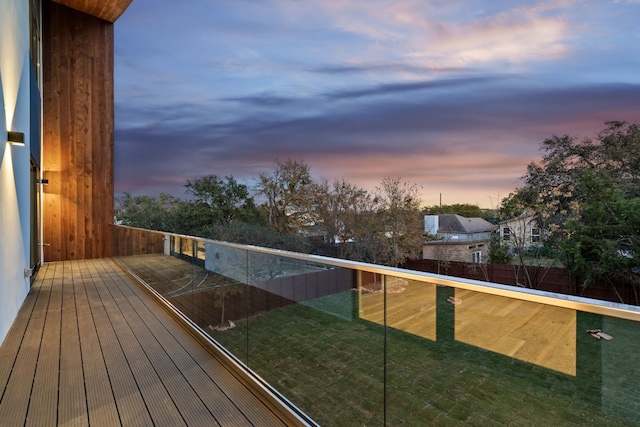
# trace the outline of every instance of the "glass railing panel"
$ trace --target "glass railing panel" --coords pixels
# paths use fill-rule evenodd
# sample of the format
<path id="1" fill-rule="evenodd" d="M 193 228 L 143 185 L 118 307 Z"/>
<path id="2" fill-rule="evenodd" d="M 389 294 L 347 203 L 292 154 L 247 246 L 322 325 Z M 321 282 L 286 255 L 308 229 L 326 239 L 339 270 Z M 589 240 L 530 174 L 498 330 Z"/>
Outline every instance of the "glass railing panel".
<path id="1" fill-rule="evenodd" d="M 436 285 L 419 281 L 399 278 L 391 276 L 386 276 L 387 314 L 386 318 L 388 327 L 404 331 L 432 341 L 436 341 Z"/>
<path id="2" fill-rule="evenodd" d="M 193 296 L 194 288 L 205 286 L 208 274 L 202 267 L 189 262 L 184 259 L 159 253 L 157 254 L 145 254 L 119 257 L 115 258 L 116 262 L 134 274 L 165 298 L 179 310 L 189 317 L 194 317 L 194 303 Z"/>
<path id="3" fill-rule="evenodd" d="M 576 375 L 576 311 L 570 309 L 461 289 L 455 289 L 455 296 L 448 298 L 455 308 L 455 339 L 461 342 L 571 375 Z"/>
<path id="4" fill-rule="evenodd" d="M 203 315 L 211 319 L 206 330 L 217 342 L 230 351 L 242 362 L 246 365 L 248 364 L 247 318 L 253 315 L 249 307 L 249 302 L 256 298 L 255 290 L 248 286 L 249 275 L 247 262 L 248 258 L 248 250 L 236 248 L 209 242 L 205 244 L 205 268 L 216 283 L 207 296 L 208 304 L 202 304 Z"/>
<path id="5" fill-rule="evenodd" d="M 201 240 L 196 240 L 195 243 L 196 256 L 194 257 L 202 261 L 206 260 L 205 259 L 205 256 L 206 246 L 205 242 Z"/>
<path id="6" fill-rule="evenodd" d="M 585 325 L 591 333 L 584 331 L 578 331 L 586 337 L 585 351 L 593 355 L 589 363 L 588 368 L 596 371 L 591 373 L 594 379 L 599 379 L 591 389 L 594 398 L 599 397 L 601 411 L 605 413 L 627 421 L 636 425 L 640 425 L 640 323 L 602 315 L 601 323 L 592 322 Z M 596 370 L 601 367 L 600 376 Z"/>
<path id="7" fill-rule="evenodd" d="M 436 290 L 437 338 L 435 342 L 390 326 L 387 331 L 387 425 L 393 425 L 421 423 L 425 425 L 553 425 L 618 426 L 640 424 L 638 403 L 640 380 L 637 355 L 640 329 L 637 322 L 602 316 L 549 305 L 523 301 L 518 299 L 439 286 Z M 600 330 L 606 335 L 599 339 L 589 334 L 588 330 Z M 505 347 L 516 342 L 511 350 Z"/>
<path id="8" fill-rule="evenodd" d="M 410 333 L 434 341 L 436 340 L 436 285 L 419 281 L 364 271 L 359 271 L 358 291 L 360 300 L 359 309 L 359 318 L 366 320 Z"/>
<path id="9" fill-rule="evenodd" d="M 172 236 L 170 237 L 171 245 L 171 251 L 175 253 L 181 253 L 181 238 L 177 236 Z"/>
<path id="10" fill-rule="evenodd" d="M 359 318 L 365 320 L 384 326 L 384 315 L 385 303 L 384 292 L 385 286 L 383 274 L 365 271 L 358 271 Z"/>
<path id="11" fill-rule="evenodd" d="M 356 273 L 350 269 L 256 252 L 248 252 L 249 273 L 248 360 L 248 366 L 275 387 L 295 405 L 322 425 L 352 425 L 355 419 L 366 425 L 382 425 L 384 409 L 384 333 L 383 326 L 358 319 L 357 310 Z M 233 352 L 242 351 L 245 337 L 238 335 L 235 340 L 218 336 L 234 334 L 238 331 L 226 331 L 212 336 Z"/>
<path id="12" fill-rule="evenodd" d="M 181 254 L 182 254 L 189 257 L 193 257 L 194 255 L 194 241 L 193 239 L 185 238 L 181 238 Z"/>
<path id="13" fill-rule="evenodd" d="M 465 283 L 455 278 L 445 278 L 339 261 L 174 236 L 165 245 L 164 253 L 121 257 L 117 260 L 149 284 L 235 356 L 321 425 L 557 425 L 611 426 L 640 425 L 640 322 L 595 313 L 612 313 L 607 306 L 514 289 L 506 289 L 501 285 Z M 622 310 L 621 316 L 633 319 L 638 316 L 623 307 L 613 307 Z"/>

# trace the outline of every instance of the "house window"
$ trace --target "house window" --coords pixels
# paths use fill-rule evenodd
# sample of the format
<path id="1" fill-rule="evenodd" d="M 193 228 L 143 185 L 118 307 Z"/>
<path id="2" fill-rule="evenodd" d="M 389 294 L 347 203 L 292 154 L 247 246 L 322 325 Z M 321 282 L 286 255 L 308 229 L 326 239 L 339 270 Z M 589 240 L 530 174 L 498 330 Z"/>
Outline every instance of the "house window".
<path id="1" fill-rule="evenodd" d="M 473 263 L 477 263 L 478 264 L 482 263 L 482 251 L 476 251 L 472 253 L 473 259 Z"/>
<path id="2" fill-rule="evenodd" d="M 510 228 L 508 227 L 504 227 L 503 230 L 503 241 L 509 241 L 510 239 Z"/>
<path id="3" fill-rule="evenodd" d="M 531 231 L 531 241 L 534 243 L 536 243 L 540 242 L 540 229 L 536 228 L 532 228 Z"/>

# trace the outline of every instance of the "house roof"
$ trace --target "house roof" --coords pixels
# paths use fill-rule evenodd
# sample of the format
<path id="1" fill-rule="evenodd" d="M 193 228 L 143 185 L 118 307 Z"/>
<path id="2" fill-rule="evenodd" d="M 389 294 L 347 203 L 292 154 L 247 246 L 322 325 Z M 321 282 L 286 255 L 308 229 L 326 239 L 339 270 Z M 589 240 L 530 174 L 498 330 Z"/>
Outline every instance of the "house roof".
<path id="1" fill-rule="evenodd" d="M 495 225 L 481 218 L 468 218 L 455 214 L 438 214 L 439 226 L 438 232 L 441 233 L 445 232 L 474 233 L 488 232 L 493 231 L 496 227 Z"/>
<path id="2" fill-rule="evenodd" d="M 79 11 L 110 22 L 113 23 L 120 17 L 132 1 L 133 0 L 52 0 L 58 3 Z"/>
<path id="3" fill-rule="evenodd" d="M 535 215 L 534 211 L 531 210 L 527 208 L 523 210 L 522 214 L 517 217 L 515 217 L 500 221 L 499 224 L 500 225 L 516 222 L 520 222 L 524 220 L 534 219 Z"/>

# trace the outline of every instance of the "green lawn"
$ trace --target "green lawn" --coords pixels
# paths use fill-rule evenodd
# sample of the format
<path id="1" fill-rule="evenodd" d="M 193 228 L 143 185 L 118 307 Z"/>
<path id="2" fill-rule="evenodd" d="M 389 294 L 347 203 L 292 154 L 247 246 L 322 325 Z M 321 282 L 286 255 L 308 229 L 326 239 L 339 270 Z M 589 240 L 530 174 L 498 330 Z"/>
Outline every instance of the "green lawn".
<path id="1" fill-rule="evenodd" d="M 615 342 L 588 341 L 579 336 L 578 349 L 588 360 L 579 362 L 578 377 L 569 376 L 457 342 L 450 328 L 453 312 L 446 302 L 446 289 L 440 289 L 438 297 L 438 342 L 433 342 L 390 328 L 387 332 L 386 380 L 386 423 L 390 426 L 463 426 L 619 426 L 640 424 L 636 407 L 621 415 L 619 409 L 625 406 L 625 399 L 638 405 L 638 396 L 616 396 L 613 400 L 622 404 L 611 408 L 610 388 L 617 387 L 602 380 L 603 373 L 615 378 L 607 369 L 630 374 L 628 391 L 640 390 L 635 350 L 612 356 L 629 366 L 618 369 L 614 358 L 603 364 L 601 347 Z M 365 426 L 384 425 L 384 329 L 380 326 L 357 318 L 355 307 L 357 292 L 345 292 L 306 303 L 289 306 L 236 322 L 237 329 L 211 333 L 215 339 L 230 350 L 295 404 L 323 426 Z M 619 330 L 616 343 L 623 344 L 622 332 L 628 325 Z M 619 420 L 612 413 L 633 420 L 636 424 Z M 251 351 L 247 352 L 247 326 Z M 637 336 L 638 327 L 634 323 L 631 328 Z"/>

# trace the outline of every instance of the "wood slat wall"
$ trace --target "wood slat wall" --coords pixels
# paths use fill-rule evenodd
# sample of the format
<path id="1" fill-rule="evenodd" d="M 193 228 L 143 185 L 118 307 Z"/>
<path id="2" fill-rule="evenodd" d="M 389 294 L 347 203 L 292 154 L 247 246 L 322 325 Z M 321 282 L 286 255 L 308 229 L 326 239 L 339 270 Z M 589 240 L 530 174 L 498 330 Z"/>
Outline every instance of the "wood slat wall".
<path id="1" fill-rule="evenodd" d="M 43 175 L 50 183 L 44 187 L 43 210 L 44 232 L 44 256 L 45 261 L 57 261 L 109 257 L 112 249 L 113 197 L 114 122 L 113 77 L 113 24 L 48 0 L 43 2 L 43 98 Z"/>
<path id="2" fill-rule="evenodd" d="M 113 225 L 114 240 L 114 244 L 112 256 L 117 257 L 150 254 L 164 254 L 164 249 L 165 235 L 159 232 L 119 226 Z"/>

